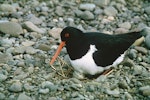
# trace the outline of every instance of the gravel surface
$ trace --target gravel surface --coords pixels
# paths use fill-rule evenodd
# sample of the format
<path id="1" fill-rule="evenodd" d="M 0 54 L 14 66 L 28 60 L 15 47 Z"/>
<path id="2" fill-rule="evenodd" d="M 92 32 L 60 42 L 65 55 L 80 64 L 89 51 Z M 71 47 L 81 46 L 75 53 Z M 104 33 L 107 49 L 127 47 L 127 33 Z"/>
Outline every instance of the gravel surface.
<path id="1" fill-rule="evenodd" d="M 150 0 L 69 0 L 20 0 L 1 0 L 0 3 L 0 100 L 150 100 L 150 27 Z M 62 29 L 67 26 L 73 26 L 85 31 L 97 31 L 104 32 L 108 34 L 122 34 L 131 31 L 144 29 L 144 27 L 148 27 L 145 31 L 147 34 L 143 43 L 137 46 L 130 48 L 127 53 L 124 62 L 116 67 L 110 75 L 106 76 L 101 75 L 96 79 L 90 79 L 80 80 L 72 76 L 73 70 L 68 61 L 68 57 L 65 47 L 62 51 L 58 59 L 54 64 L 55 70 L 48 64 L 57 47 L 61 37 L 59 35 Z"/>

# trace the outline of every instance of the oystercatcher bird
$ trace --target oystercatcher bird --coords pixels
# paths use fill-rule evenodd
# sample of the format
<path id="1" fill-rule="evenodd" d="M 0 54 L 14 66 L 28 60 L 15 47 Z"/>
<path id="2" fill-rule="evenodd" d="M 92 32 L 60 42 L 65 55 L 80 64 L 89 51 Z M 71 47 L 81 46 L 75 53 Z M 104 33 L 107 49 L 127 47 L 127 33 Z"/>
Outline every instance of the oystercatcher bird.
<path id="1" fill-rule="evenodd" d="M 69 55 L 71 64 L 75 70 L 75 72 L 79 72 L 80 74 L 87 75 L 96 75 L 101 73 L 105 70 L 111 67 L 109 66 L 111 65 L 115 66 L 117 65 L 123 61 L 124 57 L 124 53 L 138 38 L 142 37 L 142 32 L 132 32 L 125 34 L 111 35 L 103 33 L 95 32 L 84 32 L 76 28 L 72 27 L 67 27 L 63 29 L 61 33 L 61 40 L 62 40 L 55 54 L 50 62 L 50 65 L 52 65 L 59 54 L 61 50 L 64 46 L 66 46 L 67 52 Z"/>

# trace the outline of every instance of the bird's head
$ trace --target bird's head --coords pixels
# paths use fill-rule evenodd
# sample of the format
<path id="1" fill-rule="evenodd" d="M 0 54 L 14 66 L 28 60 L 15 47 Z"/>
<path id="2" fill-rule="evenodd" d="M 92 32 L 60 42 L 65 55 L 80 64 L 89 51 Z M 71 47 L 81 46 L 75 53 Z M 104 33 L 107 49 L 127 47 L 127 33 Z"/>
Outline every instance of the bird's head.
<path id="1" fill-rule="evenodd" d="M 55 61 L 61 50 L 64 46 L 74 42 L 75 44 L 75 42 L 80 40 L 83 35 L 83 32 L 80 30 L 76 28 L 72 27 L 67 27 L 63 29 L 61 33 L 61 42 L 55 54 L 50 62 L 50 65 L 52 65 L 54 61 Z"/>
<path id="2" fill-rule="evenodd" d="M 68 42 L 73 42 L 74 40 L 74 42 L 80 39 L 81 36 L 82 38 L 83 32 L 82 31 L 76 28 L 72 27 L 67 27 L 63 29 L 61 33 L 61 40 L 67 43 Z"/>

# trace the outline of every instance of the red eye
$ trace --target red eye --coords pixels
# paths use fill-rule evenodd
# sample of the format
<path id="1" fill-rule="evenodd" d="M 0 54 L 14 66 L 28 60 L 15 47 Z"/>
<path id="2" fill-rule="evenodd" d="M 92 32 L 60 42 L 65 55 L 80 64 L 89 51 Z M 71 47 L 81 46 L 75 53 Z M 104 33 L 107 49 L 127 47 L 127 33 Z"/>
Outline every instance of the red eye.
<path id="1" fill-rule="evenodd" d="M 69 37 L 70 35 L 71 34 L 67 33 L 66 32 L 65 37 Z"/>

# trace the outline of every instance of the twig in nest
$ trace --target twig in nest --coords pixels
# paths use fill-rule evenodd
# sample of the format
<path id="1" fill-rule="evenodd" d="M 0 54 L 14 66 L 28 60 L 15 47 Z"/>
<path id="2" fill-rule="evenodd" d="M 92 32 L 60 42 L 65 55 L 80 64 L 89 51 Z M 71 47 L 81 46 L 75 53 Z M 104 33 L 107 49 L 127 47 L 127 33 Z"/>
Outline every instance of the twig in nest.
<path id="1" fill-rule="evenodd" d="M 68 78 L 67 77 L 57 71 L 55 67 L 52 65 L 50 65 L 51 67 L 56 73 L 64 78 Z"/>
<path id="2" fill-rule="evenodd" d="M 67 77 L 68 73 L 72 70 L 67 71 L 67 75 L 66 76 L 63 70 L 63 66 L 67 65 L 69 68 L 69 66 L 64 60 L 59 57 L 58 56 L 58 60 L 61 72 L 60 72 L 52 65 L 50 65 L 51 67 L 56 73 L 64 78 L 69 78 Z M 71 67 L 70 66 L 70 68 L 71 68 Z"/>
<path id="3" fill-rule="evenodd" d="M 113 72 L 113 68 L 111 68 L 106 70 L 101 74 L 107 76 L 111 73 Z"/>

